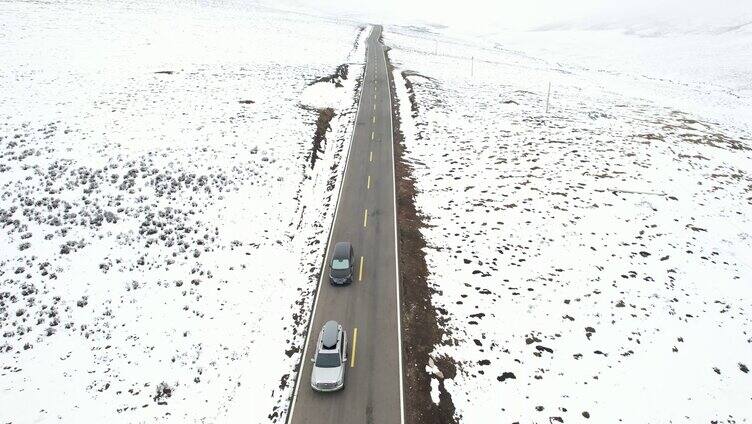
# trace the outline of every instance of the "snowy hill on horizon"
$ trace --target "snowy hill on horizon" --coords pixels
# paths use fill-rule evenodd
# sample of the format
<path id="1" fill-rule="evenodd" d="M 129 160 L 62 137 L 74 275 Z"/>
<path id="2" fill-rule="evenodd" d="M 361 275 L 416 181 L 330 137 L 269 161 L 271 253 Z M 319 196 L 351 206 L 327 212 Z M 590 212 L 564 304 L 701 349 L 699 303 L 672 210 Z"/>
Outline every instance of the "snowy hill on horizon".
<path id="1" fill-rule="evenodd" d="M 650 15 L 646 15 L 630 17 L 610 17 L 582 19 L 577 19 L 542 25 L 532 28 L 533 31 L 554 31 L 577 30 L 604 31 L 618 31 L 626 34 L 647 37 L 661 37 L 679 35 L 717 35 L 729 33 L 752 34 L 752 13 L 723 17 L 709 18 L 701 16 L 668 19 Z"/>

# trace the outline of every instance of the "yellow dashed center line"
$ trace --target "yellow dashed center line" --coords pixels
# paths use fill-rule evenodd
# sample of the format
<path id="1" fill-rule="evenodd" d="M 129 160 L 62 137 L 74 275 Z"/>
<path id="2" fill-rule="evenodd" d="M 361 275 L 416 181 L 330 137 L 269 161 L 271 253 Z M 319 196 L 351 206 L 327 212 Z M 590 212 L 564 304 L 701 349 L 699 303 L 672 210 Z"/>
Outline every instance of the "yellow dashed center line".
<path id="1" fill-rule="evenodd" d="M 364 212 L 364 217 L 363 226 L 366 227 L 367 225 L 367 216 L 368 216 L 367 212 L 368 212 L 366 208 Z"/>
<path id="2" fill-rule="evenodd" d="M 369 155 L 369 162 L 372 162 L 372 155 L 373 157 L 372 150 Z"/>
<path id="3" fill-rule="evenodd" d="M 375 114 L 372 119 L 372 123 L 376 124 L 375 123 Z"/>
<path id="4" fill-rule="evenodd" d="M 372 176 L 368 175 L 367 182 L 367 189 L 370 189 L 371 181 L 371 177 Z"/>
<path id="5" fill-rule="evenodd" d="M 375 135 L 374 131 L 372 131 L 371 138 L 372 141 L 374 139 L 374 135 Z"/>
<path id="6" fill-rule="evenodd" d="M 362 281 L 363 267 L 364 258 L 362 255 L 360 259 L 359 276 L 358 281 Z"/>
<path id="7" fill-rule="evenodd" d="M 355 363 L 356 352 L 357 338 L 357 328 L 354 328 L 353 333 L 353 339 L 351 355 L 350 362 L 350 367 L 353 368 Z"/>

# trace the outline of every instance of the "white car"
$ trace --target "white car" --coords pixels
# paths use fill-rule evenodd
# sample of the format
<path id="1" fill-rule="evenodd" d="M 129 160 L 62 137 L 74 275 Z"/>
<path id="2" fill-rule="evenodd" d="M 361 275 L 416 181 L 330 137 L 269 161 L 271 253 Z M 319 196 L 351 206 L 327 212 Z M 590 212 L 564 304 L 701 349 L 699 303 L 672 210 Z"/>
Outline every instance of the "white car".
<path id="1" fill-rule="evenodd" d="M 318 339 L 316 347 L 316 355 L 310 360 L 314 363 L 311 375 L 311 386 L 314 390 L 322 392 L 328 392 L 340 390 L 344 387 L 347 358 L 347 335 L 340 324 L 335 321 L 331 320 L 324 324 Z"/>

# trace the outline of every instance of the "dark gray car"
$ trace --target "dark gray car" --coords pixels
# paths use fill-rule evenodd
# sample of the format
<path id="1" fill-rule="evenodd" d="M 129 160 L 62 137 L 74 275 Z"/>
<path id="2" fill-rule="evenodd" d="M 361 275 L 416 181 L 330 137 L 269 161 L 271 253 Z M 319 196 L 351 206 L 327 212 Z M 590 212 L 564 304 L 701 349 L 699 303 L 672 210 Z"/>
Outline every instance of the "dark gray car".
<path id="1" fill-rule="evenodd" d="M 316 354 L 311 360 L 314 364 L 312 369 L 311 378 L 311 386 L 314 390 L 322 392 L 329 392 L 339 390 L 344 387 L 347 358 L 346 352 L 347 348 L 347 335 L 340 324 L 335 321 L 331 320 L 324 324 L 320 334 L 316 348 Z"/>
<path id="2" fill-rule="evenodd" d="M 330 283 L 333 285 L 342 285 L 352 283 L 353 279 L 354 265 L 354 252 L 351 243 L 347 242 L 339 242 L 335 245 L 330 266 Z"/>

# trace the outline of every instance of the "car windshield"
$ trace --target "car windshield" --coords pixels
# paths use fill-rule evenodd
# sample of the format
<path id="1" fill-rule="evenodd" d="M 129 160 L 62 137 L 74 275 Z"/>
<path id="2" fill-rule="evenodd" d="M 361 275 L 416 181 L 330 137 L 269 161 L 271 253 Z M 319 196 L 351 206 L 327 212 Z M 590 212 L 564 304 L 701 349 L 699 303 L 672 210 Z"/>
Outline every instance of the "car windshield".
<path id="1" fill-rule="evenodd" d="M 349 267 L 349 260 L 347 259 L 338 259 L 334 258 L 332 262 L 332 269 L 337 270 L 341 270 L 348 269 Z"/>
<path id="2" fill-rule="evenodd" d="M 315 365 L 322 368 L 329 368 L 338 367 L 341 365 L 338 353 L 327 353 L 319 352 L 316 358 Z"/>

